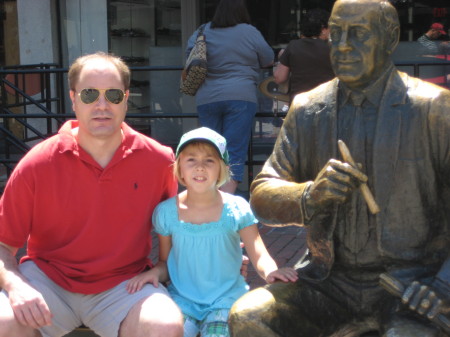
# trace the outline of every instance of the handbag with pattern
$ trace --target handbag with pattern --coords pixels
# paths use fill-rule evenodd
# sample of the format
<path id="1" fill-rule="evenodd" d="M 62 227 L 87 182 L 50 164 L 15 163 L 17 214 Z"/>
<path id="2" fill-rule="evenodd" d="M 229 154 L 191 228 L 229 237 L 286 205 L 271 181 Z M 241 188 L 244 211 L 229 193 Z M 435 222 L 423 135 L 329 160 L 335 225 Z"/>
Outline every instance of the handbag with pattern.
<path id="1" fill-rule="evenodd" d="M 190 53 L 185 66 L 182 72 L 181 80 L 180 85 L 180 91 L 186 95 L 195 96 L 198 89 L 202 84 L 206 78 L 207 70 L 206 44 L 204 32 L 205 24 L 199 28 L 195 44 Z"/>

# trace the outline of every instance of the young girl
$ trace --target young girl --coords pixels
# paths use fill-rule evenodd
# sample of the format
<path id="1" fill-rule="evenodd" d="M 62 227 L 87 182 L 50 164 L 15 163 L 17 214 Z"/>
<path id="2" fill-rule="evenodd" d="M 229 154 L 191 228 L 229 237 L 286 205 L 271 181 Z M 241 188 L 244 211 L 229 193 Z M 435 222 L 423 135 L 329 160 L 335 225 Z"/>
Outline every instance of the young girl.
<path id="1" fill-rule="evenodd" d="M 219 187 L 229 179 L 228 160 L 225 138 L 211 129 L 203 127 L 191 131 L 183 135 L 177 149 L 174 170 L 179 182 L 187 188 L 175 197 L 160 203 L 153 214 L 153 223 L 158 234 L 160 247 L 159 261 L 154 268 L 131 279 L 126 287 L 130 293 L 137 291 L 148 281 L 158 287 L 158 282 L 172 280 L 168 288 L 170 293 L 183 312 L 185 319 L 185 337 L 196 336 L 200 330 L 202 336 L 229 336 L 227 321 L 230 307 L 249 288 L 240 272 L 242 262 L 241 239 L 244 244 L 250 260 L 261 277 L 270 283 L 280 280 L 286 282 L 298 280 L 296 272 L 293 268 L 277 268 L 276 264 L 269 254 L 258 232 L 255 219 L 246 200 L 240 197 L 219 191 Z"/>

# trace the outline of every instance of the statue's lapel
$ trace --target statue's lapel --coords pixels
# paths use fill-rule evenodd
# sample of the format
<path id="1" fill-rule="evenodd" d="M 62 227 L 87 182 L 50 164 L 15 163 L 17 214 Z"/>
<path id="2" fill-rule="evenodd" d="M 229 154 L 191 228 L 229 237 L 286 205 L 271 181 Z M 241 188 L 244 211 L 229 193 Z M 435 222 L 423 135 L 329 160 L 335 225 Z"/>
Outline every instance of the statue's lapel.
<path id="1" fill-rule="evenodd" d="M 387 83 L 379 109 L 374 145 L 373 160 L 374 181 L 370 184 L 373 186 L 373 192 L 375 199 L 380 207 L 381 211 L 385 210 L 387 205 L 393 184 L 393 180 L 398 158 L 398 153 L 400 144 L 402 117 L 402 112 L 405 108 L 406 94 L 407 89 L 405 84 L 397 71 L 393 71 Z"/>
<path id="2" fill-rule="evenodd" d="M 315 147 L 317 151 L 318 168 L 320 169 L 332 158 L 337 158 L 337 99 L 338 85 L 339 81 L 336 79 L 328 83 L 329 85 L 323 92 L 323 96 L 322 101 L 324 102 L 322 111 L 318 114 L 318 117 L 315 122 L 315 129 L 317 133 L 315 137 Z"/>

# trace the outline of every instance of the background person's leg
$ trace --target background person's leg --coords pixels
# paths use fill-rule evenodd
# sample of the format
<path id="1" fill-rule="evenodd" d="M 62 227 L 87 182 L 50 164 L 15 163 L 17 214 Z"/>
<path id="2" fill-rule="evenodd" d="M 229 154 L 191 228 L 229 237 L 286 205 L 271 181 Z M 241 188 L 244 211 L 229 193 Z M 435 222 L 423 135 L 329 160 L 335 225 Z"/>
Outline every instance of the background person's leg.
<path id="1" fill-rule="evenodd" d="M 197 107 L 198 116 L 199 118 L 199 122 L 200 126 L 209 128 L 223 135 L 223 109 L 222 111 L 223 104 L 220 102 L 216 103 L 203 104 Z"/>
<path id="2" fill-rule="evenodd" d="M 226 138 L 228 151 L 230 156 L 230 169 L 232 173 L 231 181 L 220 190 L 222 190 L 230 193 L 234 193 L 239 182 L 243 181 L 246 160 L 248 152 L 248 148 L 253 126 L 253 120 L 256 113 L 256 103 L 244 101 L 225 101 L 223 102 L 226 107 L 223 113 L 223 131 L 222 135 Z"/>

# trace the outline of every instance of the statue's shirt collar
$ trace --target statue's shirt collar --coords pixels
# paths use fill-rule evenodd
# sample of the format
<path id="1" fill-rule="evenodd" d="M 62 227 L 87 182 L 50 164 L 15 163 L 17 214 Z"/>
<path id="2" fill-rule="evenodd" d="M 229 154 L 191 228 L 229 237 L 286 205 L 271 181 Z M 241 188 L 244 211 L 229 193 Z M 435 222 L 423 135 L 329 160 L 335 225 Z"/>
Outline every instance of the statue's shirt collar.
<path id="1" fill-rule="evenodd" d="M 384 92 L 384 90 L 392 72 L 394 71 L 394 66 L 391 64 L 382 74 L 377 80 L 368 87 L 361 91 L 355 91 L 349 88 L 344 82 L 340 81 L 338 86 L 339 90 L 339 98 L 340 106 L 344 105 L 348 103 L 354 105 L 361 105 L 362 101 L 366 100 L 375 106 L 379 106 Z"/>

